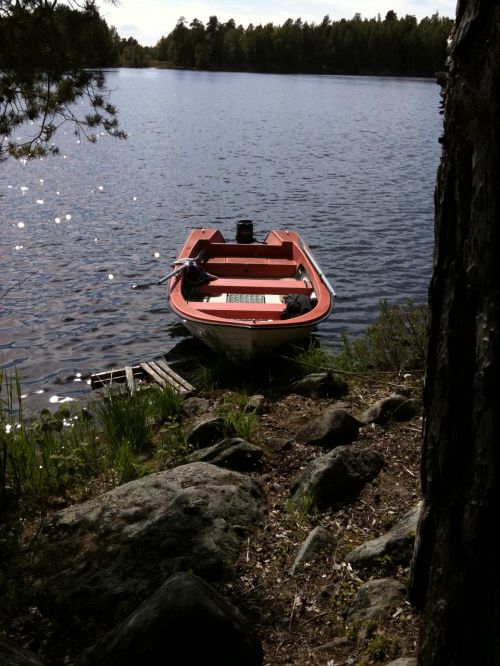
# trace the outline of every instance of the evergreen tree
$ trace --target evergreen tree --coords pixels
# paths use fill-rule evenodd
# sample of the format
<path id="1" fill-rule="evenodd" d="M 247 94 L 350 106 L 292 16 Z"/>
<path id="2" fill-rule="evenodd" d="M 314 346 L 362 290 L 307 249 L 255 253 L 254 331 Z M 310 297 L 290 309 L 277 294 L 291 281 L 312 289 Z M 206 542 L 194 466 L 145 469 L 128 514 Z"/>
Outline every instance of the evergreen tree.
<path id="1" fill-rule="evenodd" d="M 120 64 L 125 67 L 143 67 L 147 65 L 149 61 L 148 51 L 145 47 L 141 46 L 135 38 L 129 36 L 129 38 L 121 40 L 120 49 Z"/>
<path id="2" fill-rule="evenodd" d="M 52 141 L 55 132 L 63 122 L 72 122 L 75 132 L 95 141 L 95 129 L 102 128 L 114 136 L 125 137 L 124 133 L 118 129 L 117 113 L 115 107 L 109 103 L 104 77 L 98 68 L 116 63 L 116 42 L 105 21 L 100 17 L 93 1 L 87 0 L 82 7 L 61 5 L 55 0 L 3 0 L 0 4 L 0 160 L 10 156 L 31 158 L 59 151 Z M 88 113 L 82 117 L 78 116 L 73 102 L 85 96 L 89 102 Z M 16 142 L 11 139 L 14 130 L 24 138 Z"/>

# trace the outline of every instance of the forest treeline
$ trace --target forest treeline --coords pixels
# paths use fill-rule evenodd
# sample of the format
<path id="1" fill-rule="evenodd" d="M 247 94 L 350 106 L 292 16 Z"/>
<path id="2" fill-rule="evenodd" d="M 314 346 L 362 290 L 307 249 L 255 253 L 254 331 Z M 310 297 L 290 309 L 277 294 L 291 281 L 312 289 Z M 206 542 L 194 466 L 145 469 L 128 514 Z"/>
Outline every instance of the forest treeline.
<path id="1" fill-rule="evenodd" d="M 394 11 L 389 11 L 384 18 L 364 19 L 358 13 L 350 20 L 333 21 L 327 16 L 318 24 L 289 19 L 282 25 L 236 26 L 234 20 L 222 23 L 213 15 L 205 26 L 197 18 L 188 25 L 185 19 L 181 18 L 172 32 L 157 43 L 155 57 L 169 66 L 186 68 L 265 72 L 432 76 L 436 71 L 444 69 L 448 37 L 454 22 L 437 14 L 418 22 L 415 16 L 408 15 L 399 19 Z"/>
<path id="2" fill-rule="evenodd" d="M 55 52 L 75 53 L 75 60 L 90 67 L 129 66 L 140 67 L 154 64 L 167 67 L 212 70 L 297 73 L 362 74 L 430 76 L 445 66 L 447 40 L 454 21 L 436 14 L 419 22 L 411 14 L 399 19 L 395 11 L 389 11 L 384 18 L 363 19 L 359 13 L 353 19 L 333 21 L 326 15 L 319 24 L 289 19 L 279 26 L 271 24 L 243 27 L 231 19 L 223 24 L 213 15 L 205 25 L 196 18 L 189 23 L 181 16 L 173 30 L 153 47 L 144 47 L 133 38 L 121 38 L 114 27 L 109 27 L 93 5 L 83 12 L 58 4 L 49 24 L 44 27 L 44 14 L 48 7 L 43 2 L 33 11 L 28 3 L 18 4 L 5 16 L 0 15 L 0 68 L 20 70 L 34 58 L 41 67 L 45 51 L 38 42 L 47 37 L 46 29 L 51 30 L 50 41 L 61 46 Z"/>

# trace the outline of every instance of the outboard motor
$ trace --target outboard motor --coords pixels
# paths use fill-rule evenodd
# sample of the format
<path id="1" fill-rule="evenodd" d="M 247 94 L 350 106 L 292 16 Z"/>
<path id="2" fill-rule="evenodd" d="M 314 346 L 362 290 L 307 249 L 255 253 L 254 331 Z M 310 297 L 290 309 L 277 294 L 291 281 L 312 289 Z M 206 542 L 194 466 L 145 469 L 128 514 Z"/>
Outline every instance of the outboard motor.
<path id="1" fill-rule="evenodd" d="M 250 220 L 241 220 L 237 222 L 236 241 L 238 243 L 246 244 L 253 243 L 255 240 L 253 236 L 253 222 Z"/>

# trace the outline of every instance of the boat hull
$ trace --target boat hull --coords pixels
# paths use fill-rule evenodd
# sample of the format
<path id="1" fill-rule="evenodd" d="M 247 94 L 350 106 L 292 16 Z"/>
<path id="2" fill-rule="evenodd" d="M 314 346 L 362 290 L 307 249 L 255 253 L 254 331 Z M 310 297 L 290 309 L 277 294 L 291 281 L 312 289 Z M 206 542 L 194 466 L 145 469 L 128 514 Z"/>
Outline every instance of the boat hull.
<path id="1" fill-rule="evenodd" d="M 183 319 L 183 323 L 192 335 L 201 341 L 214 351 L 223 355 L 234 361 L 245 360 L 259 354 L 267 352 L 286 344 L 309 336 L 315 329 L 315 325 L 305 325 L 301 327 L 290 327 L 286 329 L 278 327 L 256 330 L 252 328 L 237 327 L 233 325 L 207 324 Z"/>
<path id="2" fill-rule="evenodd" d="M 171 278 L 169 285 L 169 300 L 171 309 L 179 316 L 190 333 L 216 352 L 223 354 L 234 361 L 245 360 L 255 355 L 308 336 L 322 320 L 329 316 L 333 305 L 334 291 L 307 247 L 295 232 L 277 230 L 270 232 L 264 243 L 226 243 L 220 232 L 214 229 L 194 229 L 179 254 L 176 264 L 192 266 L 195 258 L 205 253 L 203 269 L 196 265 L 196 270 L 207 277 L 199 280 L 195 287 L 190 286 L 188 269 Z M 290 314 L 288 310 L 294 299 L 309 305 L 297 314 Z"/>

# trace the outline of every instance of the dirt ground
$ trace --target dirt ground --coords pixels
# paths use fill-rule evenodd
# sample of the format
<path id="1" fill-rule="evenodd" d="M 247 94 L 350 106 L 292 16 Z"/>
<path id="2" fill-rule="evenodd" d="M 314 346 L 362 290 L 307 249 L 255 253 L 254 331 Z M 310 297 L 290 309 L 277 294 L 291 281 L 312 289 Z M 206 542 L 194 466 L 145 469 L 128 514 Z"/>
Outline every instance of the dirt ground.
<path id="1" fill-rule="evenodd" d="M 344 562 L 344 556 L 355 547 L 384 533 L 420 500 L 419 469 L 422 424 L 420 416 L 404 423 L 394 422 L 384 427 L 370 425 L 362 428 L 356 445 L 378 451 L 385 459 L 385 467 L 376 479 L 365 487 L 356 502 L 310 516 L 293 512 L 289 502 L 289 490 L 296 476 L 313 457 L 324 454 L 324 450 L 294 442 L 292 437 L 306 421 L 319 414 L 334 401 L 312 399 L 290 395 L 271 404 L 270 412 L 261 417 L 262 436 L 289 441 L 281 451 L 269 452 L 266 468 L 259 478 L 267 493 L 269 510 L 266 526 L 248 544 L 238 563 L 236 581 L 228 585 L 225 592 L 249 617 L 263 643 L 265 653 L 264 666 L 341 666 L 386 663 L 398 657 L 416 655 L 417 619 L 407 602 L 362 634 L 355 635 L 344 625 L 347 610 L 360 584 L 372 578 L 394 577 L 407 585 L 409 567 L 396 566 L 389 561 L 371 571 L 359 571 Z M 292 577 L 289 572 L 299 548 L 311 530 L 321 524 L 337 538 L 335 550 L 315 562 L 298 569 Z M 358 415 L 376 400 L 392 393 L 385 385 L 361 384 L 343 400 L 350 403 L 353 415 Z"/>
<path id="2" fill-rule="evenodd" d="M 375 450 L 384 456 L 385 466 L 376 479 L 366 486 L 355 501 L 326 511 L 305 513 L 294 511 L 289 500 L 290 490 L 297 475 L 313 458 L 326 452 L 320 448 L 295 442 L 294 435 L 303 424 L 336 402 L 330 399 L 315 399 L 292 394 L 269 402 L 267 411 L 260 416 L 255 443 L 263 445 L 266 455 L 264 467 L 252 474 L 264 488 L 268 501 L 267 521 L 246 543 L 237 562 L 233 579 L 218 586 L 222 593 L 242 611 L 263 642 L 265 666 L 335 666 L 385 664 L 398 657 L 416 655 L 417 619 L 407 602 L 402 603 L 381 621 L 357 633 L 346 627 L 345 619 L 348 608 L 361 584 L 371 578 L 394 577 L 407 585 L 410 566 L 397 566 L 388 559 L 374 570 L 357 570 L 345 562 L 345 555 L 355 547 L 384 533 L 418 502 L 420 495 L 419 468 L 422 420 L 419 416 L 405 423 L 394 422 L 384 426 L 369 425 L 362 427 L 355 445 Z M 22 617 L 13 618 L 6 633 L 20 644 L 33 649 L 43 645 L 51 631 L 50 622 L 31 607 Z M 320 558 L 301 567 L 291 576 L 290 569 L 300 546 L 312 529 L 320 524 L 336 537 L 336 546 Z M 343 399 L 355 417 L 378 399 L 389 395 L 394 389 L 383 383 L 359 382 L 352 385 L 349 394 Z M 36 539 L 36 524 L 26 528 L 27 540 Z M 224 398 L 224 391 L 210 397 L 214 405 Z M 395 378 L 400 383 L 413 383 L 415 378 Z M 72 654 L 69 644 L 66 654 Z"/>

